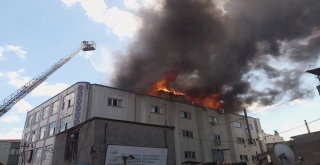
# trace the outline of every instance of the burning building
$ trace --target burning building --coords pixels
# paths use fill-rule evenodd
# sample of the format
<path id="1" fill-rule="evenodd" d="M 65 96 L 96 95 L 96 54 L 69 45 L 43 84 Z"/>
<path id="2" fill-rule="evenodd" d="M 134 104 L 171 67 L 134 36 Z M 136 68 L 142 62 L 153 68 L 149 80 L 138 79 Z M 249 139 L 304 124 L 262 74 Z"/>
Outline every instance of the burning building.
<path id="1" fill-rule="evenodd" d="M 171 95 L 166 92 L 159 93 L 161 97 L 139 94 L 131 91 L 83 82 L 79 82 L 28 112 L 26 124 L 24 129 L 22 142 L 23 146 L 21 150 L 22 154 L 20 161 L 29 164 L 49 164 L 53 162 L 61 164 L 80 163 L 105 163 L 108 152 L 108 146 L 116 147 L 129 146 L 128 150 L 154 148 L 165 151 L 168 164 L 180 164 L 188 161 L 205 163 L 222 162 L 246 162 L 250 164 L 255 164 L 257 160 L 257 155 L 262 152 L 262 145 L 259 135 L 263 132 L 258 118 L 249 117 L 246 125 L 245 117 L 237 114 L 227 113 L 222 110 L 218 110 L 190 103 L 184 96 Z M 73 151 L 71 155 L 63 156 L 67 149 Z M 252 134 L 250 139 L 248 131 Z M 52 160 L 59 157 L 59 160 Z"/>
<path id="2" fill-rule="evenodd" d="M 166 91 L 176 95 L 183 95 L 194 104 L 202 104 L 213 108 L 220 107 L 222 101 L 226 111 L 237 112 L 244 106 L 249 106 L 253 103 L 264 106 L 272 104 L 284 96 L 295 96 L 305 92 L 307 87 L 301 86 L 301 76 L 308 67 L 315 65 L 319 59 L 320 46 L 319 19 L 320 2 L 316 0 L 211 0 L 163 0 L 162 9 L 158 11 L 144 9 L 137 14 L 143 18 L 143 25 L 136 37 L 117 64 L 116 74 L 113 79 L 113 86 L 123 89 L 127 89 L 139 93 L 156 95 L 157 90 Z"/>

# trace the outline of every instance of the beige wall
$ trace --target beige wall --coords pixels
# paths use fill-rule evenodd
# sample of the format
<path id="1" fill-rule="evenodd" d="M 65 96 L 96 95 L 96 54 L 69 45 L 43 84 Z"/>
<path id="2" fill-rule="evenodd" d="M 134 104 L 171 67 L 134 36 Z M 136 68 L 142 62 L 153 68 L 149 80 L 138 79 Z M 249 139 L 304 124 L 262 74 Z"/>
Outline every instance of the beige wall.
<path id="1" fill-rule="evenodd" d="M 122 120 L 139 122 L 152 124 L 172 126 L 175 127 L 174 134 L 175 142 L 176 158 L 177 164 L 190 159 L 185 159 L 184 152 L 189 151 L 195 152 L 196 158 L 191 160 L 203 162 L 212 162 L 212 149 L 226 149 L 224 152 L 224 157 L 227 162 L 236 162 L 240 161 L 240 155 L 247 155 L 249 160 L 248 164 L 255 164 L 251 159 L 251 156 L 261 152 L 260 146 L 258 142 L 256 146 L 248 145 L 248 134 L 245 128 L 245 123 L 244 116 L 233 114 L 224 113 L 185 103 L 174 101 L 172 97 L 165 99 L 144 95 L 140 95 L 127 91 L 100 85 L 92 85 L 88 83 L 78 83 L 37 107 L 28 113 L 28 115 L 32 114 L 59 99 L 62 100 L 63 96 L 71 92 L 76 92 L 79 85 L 84 85 L 81 109 L 81 122 L 93 117 L 99 117 Z M 24 132 L 29 132 L 33 129 L 38 129 L 40 125 L 45 125 L 52 121 L 58 121 L 61 117 L 66 115 L 64 111 L 41 122 L 37 126 L 25 128 Z M 249 117 L 249 123 L 254 127 L 251 131 L 253 138 L 258 138 L 258 135 L 262 132 L 259 120 L 254 118 Z M 122 100 L 123 106 L 119 107 L 108 106 L 108 98 L 116 98 Z M 217 145 L 212 139 L 212 134 L 218 134 L 221 138 L 221 144 Z M 180 112 L 183 111 L 191 113 L 191 119 L 180 118 Z M 182 130 L 193 131 L 193 138 L 183 137 Z M 156 106 L 161 107 L 161 113 L 156 113 L 150 112 L 150 106 Z M 242 128 L 234 128 L 232 121 L 241 119 Z M 210 124 L 208 118 L 210 116 L 218 118 L 218 124 L 214 125 Z M 246 145 L 238 144 L 235 137 L 243 137 L 246 141 Z M 50 143 L 54 144 L 54 139 L 47 139 L 46 144 Z M 70 115 L 74 113 L 74 107 L 67 111 Z M 43 143 L 39 143 L 40 146 L 44 146 Z M 77 101 L 75 97 L 75 102 Z"/>

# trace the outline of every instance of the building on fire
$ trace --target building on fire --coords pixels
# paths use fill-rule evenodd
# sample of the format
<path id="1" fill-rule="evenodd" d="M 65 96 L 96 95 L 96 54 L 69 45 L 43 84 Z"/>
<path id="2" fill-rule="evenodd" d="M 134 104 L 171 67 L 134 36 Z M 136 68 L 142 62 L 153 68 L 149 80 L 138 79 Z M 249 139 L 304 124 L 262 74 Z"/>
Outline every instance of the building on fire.
<path id="1" fill-rule="evenodd" d="M 86 82 L 78 82 L 35 108 L 28 112 L 22 140 L 20 163 L 31 164 L 69 164 L 73 163 L 94 164 L 98 162 L 104 164 L 128 164 L 132 162 L 143 164 L 143 161 L 155 162 L 159 164 L 159 160 L 166 160 L 166 164 L 179 164 L 191 162 L 206 164 L 212 164 L 216 162 L 247 162 L 247 164 L 256 164 L 257 156 L 261 153 L 264 145 L 259 137 L 263 132 L 258 118 L 248 117 L 248 126 L 243 115 L 226 113 L 222 110 L 213 110 L 183 102 L 174 96 L 164 94 L 160 97 L 138 94 L 134 92 Z M 112 154 L 118 158 L 109 158 Z M 249 138 L 249 129 L 252 139 Z M 119 159 L 123 161 L 118 163 Z"/>

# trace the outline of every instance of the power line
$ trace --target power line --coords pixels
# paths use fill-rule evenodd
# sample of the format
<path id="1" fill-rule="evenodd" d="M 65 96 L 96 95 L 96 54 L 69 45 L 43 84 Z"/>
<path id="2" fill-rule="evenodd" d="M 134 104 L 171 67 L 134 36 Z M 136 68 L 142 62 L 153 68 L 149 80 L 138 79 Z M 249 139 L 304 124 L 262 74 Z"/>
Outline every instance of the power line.
<path id="1" fill-rule="evenodd" d="M 271 108 L 255 113 L 251 114 L 251 116 L 255 116 L 256 115 L 267 111 L 274 110 L 275 108 L 288 103 L 297 99 L 315 90 L 316 89 L 312 89 L 310 90 L 309 90 L 306 92 L 292 98 L 284 102 L 277 104 L 273 106 L 271 106 Z"/>

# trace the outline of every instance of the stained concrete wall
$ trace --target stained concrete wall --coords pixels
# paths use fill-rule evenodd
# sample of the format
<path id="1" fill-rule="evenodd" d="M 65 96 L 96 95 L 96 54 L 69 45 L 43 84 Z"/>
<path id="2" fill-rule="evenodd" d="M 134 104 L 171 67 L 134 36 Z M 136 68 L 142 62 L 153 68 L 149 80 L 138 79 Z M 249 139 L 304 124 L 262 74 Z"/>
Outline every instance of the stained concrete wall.
<path id="1" fill-rule="evenodd" d="M 101 165 L 105 164 L 106 153 L 108 145 L 113 145 L 134 146 L 141 147 L 164 148 L 168 149 L 167 165 L 172 165 L 176 164 L 175 157 L 173 127 L 159 126 L 125 121 L 113 120 L 109 120 L 100 118 L 96 118 L 88 121 L 79 126 L 78 129 L 74 129 L 67 131 L 71 134 L 75 132 L 79 132 L 79 138 L 77 152 L 77 158 L 75 159 L 69 158 L 67 161 L 65 155 L 68 151 L 66 149 L 67 143 L 67 132 L 60 133 L 56 137 L 57 142 L 54 149 L 53 164 L 65 165 L 74 164 L 75 162 L 80 163 L 97 164 Z"/>

